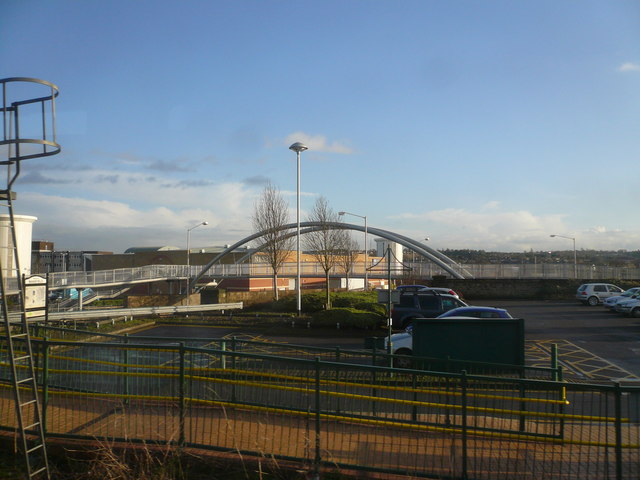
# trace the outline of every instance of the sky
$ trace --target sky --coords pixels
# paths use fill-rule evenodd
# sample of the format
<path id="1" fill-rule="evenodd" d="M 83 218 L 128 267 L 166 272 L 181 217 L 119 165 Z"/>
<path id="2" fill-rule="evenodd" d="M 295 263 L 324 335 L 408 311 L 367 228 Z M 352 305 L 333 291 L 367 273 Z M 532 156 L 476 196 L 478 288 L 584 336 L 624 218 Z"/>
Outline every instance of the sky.
<path id="1" fill-rule="evenodd" d="M 61 90 L 56 102 L 58 155 L 23 161 L 16 185 L 16 213 L 36 216 L 32 238 L 54 242 L 57 250 L 95 250 L 121 252 L 130 247 L 170 245 L 185 248 L 189 229 L 205 220 L 209 224 L 189 231 L 192 248 L 232 244 L 253 233 L 251 219 L 258 197 L 269 182 L 289 201 L 291 223 L 296 219 L 297 155 L 287 147 L 300 140 L 310 148 L 301 154 L 301 221 L 323 195 L 333 210 L 350 212 L 343 221 L 383 228 L 420 240 L 428 237 L 431 248 L 515 251 L 572 250 L 572 241 L 552 234 L 575 238 L 577 249 L 640 250 L 638 159 L 640 155 L 640 4 L 635 0 L 448 0 L 207 0 L 48 0 L 0 0 L 0 78 L 31 77 L 53 82 Z"/>

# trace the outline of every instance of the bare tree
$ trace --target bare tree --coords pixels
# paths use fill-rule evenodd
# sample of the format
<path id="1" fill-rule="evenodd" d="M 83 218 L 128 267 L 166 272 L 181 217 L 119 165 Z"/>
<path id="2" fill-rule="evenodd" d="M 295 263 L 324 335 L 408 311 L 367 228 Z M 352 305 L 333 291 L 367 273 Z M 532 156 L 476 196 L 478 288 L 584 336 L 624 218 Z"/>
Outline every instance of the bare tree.
<path id="1" fill-rule="evenodd" d="M 349 290 L 349 283 L 350 275 L 357 260 L 358 254 L 358 244 L 351 236 L 350 232 L 346 230 L 342 230 L 339 232 L 340 236 L 340 246 L 337 255 L 337 265 L 343 272 L 346 278 L 347 290 Z"/>
<path id="2" fill-rule="evenodd" d="M 321 224 L 317 229 L 306 234 L 304 238 L 305 247 L 320 265 L 325 274 L 326 288 L 326 309 L 330 308 L 331 304 L 330 295 L 329 273 L 332 268 L 337 264 L 338 258 L 337 254 L 341 246 L 341 235 L 340 231 L 329 226 L 329 222 L 339 222 L 337 213 L 330 208 L 325 197 L 319 197 L 308 217 L 308 221 L 313 222 L 317 222 Z"/>
<path id="3" fill-rule="evenodd" d="M 255 203 L 252 221 L 253 227 L 256 233 L 263 232 L 262 236 L 257 239 L 258 249 L 262 251 L 267 263 L 271 266 L 273 273 L 273 287 L 275 300 L 279 298 L 277 281 L 279 271 L 293 247 L 293 237 L 287 235 L 288 231 L 283 231 L 282 227 L 289 223 L 289 215 L 288 206 L 278 189 L 269 183 L 264 189 L 260 197 Z"/>

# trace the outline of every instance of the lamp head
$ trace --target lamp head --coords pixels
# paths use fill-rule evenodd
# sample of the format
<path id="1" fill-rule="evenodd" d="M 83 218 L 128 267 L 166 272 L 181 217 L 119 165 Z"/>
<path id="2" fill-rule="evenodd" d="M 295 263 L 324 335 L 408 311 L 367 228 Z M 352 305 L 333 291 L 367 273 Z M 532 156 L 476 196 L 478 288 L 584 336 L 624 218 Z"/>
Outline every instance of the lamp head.
<path id="1" fill-rule="evenodd" d="M 347 212 L 342 211 L 337 214 L 340 216 L 346 215 L 344 214 Z"/>
<path id="2" fill-rule="evenodd" d="M 200 224 L 202 225 L 206 225 L 205 226 L 209 224 L 208 221 L 204 221 Z"/>
<path id="3" fill-rule="evenodd" d="M 289 147 L 289 149 L 294 151 L 297 153 L 299 153 L 308 149 L 308 147 L 302 143 L 300 142 L 296 142 Z"/>

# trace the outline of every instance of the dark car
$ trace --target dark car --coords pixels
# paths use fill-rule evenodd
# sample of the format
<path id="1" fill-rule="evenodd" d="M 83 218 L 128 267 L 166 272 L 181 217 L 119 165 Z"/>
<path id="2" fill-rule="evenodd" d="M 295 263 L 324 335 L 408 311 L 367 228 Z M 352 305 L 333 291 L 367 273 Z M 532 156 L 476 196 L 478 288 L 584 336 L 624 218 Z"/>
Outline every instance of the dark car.
<path id="1" fill-rule="evenodd" d="M 404 329 L 416 318 L 434 318 L 449 310 L 459 307 L 467 306 L 467 304 L 455 296 L 446 294 L 441 294 L 431 291 L 401 293 L 399 303 L 392 304 L 392 327 L 395 329 Z"/>
<path id="2" fill-rule="evenodd" d="M 395 288 L 402 293 L 415 292 L 428 288 L 430 288 L 424 285 L 400 285 Z"/>
<path id="3" fill-rule="evenodd" d="M 400 285 L 395 288 L 402 293 L 419 292 L 429 292 L 429 291 L 441 294 L 446 294 L 455 296 L 459 298 L 461 296 L 456 292 L 450 288 L 436 287 L 430 287 L 422 285 Z"/>
<path id="4" fill-rule="evenodd" d="M 463 317 L 476 318 L 513 318 L 507 310 L 495 307 L 473 306 L 465 306 L 452 309 L 438 316 L 437 318 Z"/>

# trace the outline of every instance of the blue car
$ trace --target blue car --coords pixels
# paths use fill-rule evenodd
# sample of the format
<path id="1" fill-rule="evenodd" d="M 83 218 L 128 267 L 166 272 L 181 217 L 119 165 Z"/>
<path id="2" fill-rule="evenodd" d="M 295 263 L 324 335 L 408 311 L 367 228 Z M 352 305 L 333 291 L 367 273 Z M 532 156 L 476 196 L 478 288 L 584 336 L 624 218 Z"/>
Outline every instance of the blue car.
<path id="1" fill-rule="evenodd" d="M 472 306 L 464 306 L 462 307 L 454 308 L 438 316 L 437 318 L 463 317 L 472 318 L 513 318 L 506 309 L 494 307 Z"/>

